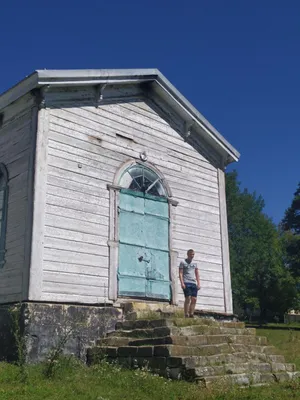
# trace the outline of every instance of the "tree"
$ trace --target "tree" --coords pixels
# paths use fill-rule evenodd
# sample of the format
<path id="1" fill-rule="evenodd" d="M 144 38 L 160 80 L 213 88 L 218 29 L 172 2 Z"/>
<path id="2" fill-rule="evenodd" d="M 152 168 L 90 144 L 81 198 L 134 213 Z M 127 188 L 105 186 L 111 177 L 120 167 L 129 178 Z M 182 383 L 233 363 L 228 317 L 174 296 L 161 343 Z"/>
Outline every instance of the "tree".
<path id="1" fill-rule="evenodd" d="M 239 307 L 246 311 L 259 309 L 261 318 L 265 319 L 268 311 L 281 314 L 294 304 L 296 296 L 295 282 L 289 272 L 284 265 L 284 255 L 278 230 L 270 218 L 263 213 L 264 201 L 262 197 L 245 190 L 241 190 L 236 171 L 226 174 L 227 208 L 232 280 L 233 296 L 235 309 Z"/>
<path id="2" fill-rule="evenodd" d="M 288 268 L 295 278 L 300 278 L 300 183 L 299 183 L 290 207 L 285 211 L 285 214 L 281 224 L 282 242 L 284 246 L 286 252 L 285 257 L 285 263 Z"/>

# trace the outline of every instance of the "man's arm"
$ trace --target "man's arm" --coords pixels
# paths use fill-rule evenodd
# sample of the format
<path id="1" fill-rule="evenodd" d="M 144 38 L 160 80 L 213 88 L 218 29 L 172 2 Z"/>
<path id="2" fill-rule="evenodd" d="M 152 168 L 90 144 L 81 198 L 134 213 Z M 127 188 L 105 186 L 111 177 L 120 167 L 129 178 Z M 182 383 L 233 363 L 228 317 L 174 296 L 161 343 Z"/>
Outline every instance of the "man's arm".
<path id="1" fill-rule="evenodd" d="M 197 283 L 197 288 L 200 289 L 200 277 L 198 268 L 196 266 L 195 270 L 195 274 Z"/>
<path id="2" fill-rule="evenodd" d="M 179 267 L 179 277 L 182 289 L 185 289 L 185 285 L 183 279 L 183 269 L 180 265 Z"/>

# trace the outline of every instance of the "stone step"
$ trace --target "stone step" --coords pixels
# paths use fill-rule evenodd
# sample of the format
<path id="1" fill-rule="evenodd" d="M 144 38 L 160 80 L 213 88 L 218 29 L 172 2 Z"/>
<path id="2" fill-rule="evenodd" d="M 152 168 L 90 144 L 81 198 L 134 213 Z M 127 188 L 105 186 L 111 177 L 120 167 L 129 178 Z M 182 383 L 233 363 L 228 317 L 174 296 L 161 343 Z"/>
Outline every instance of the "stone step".
<path id="1" fill-rule="evenodd" d="M 169 336 L 158 338 L 139 339 L 131 341 L 127 344 L 134 346 L 147 345 L 153 345 L 172 344 L 182 346 L 200 346 L 205 345 L 224 344 L 228 344 L 232 343 L 236 344 L 255 345 L 267 345 L 267 338 L 265 337 L 248 336 L 228 335 L 205 335 L 183 336 L 177 336 Z"/>
<path id="2" fill-rule="evenodd" d="M 199 325 L 214 326 L 220 326 L 228 328 L 236 328 L 241 329 L 245 328 L 245 324 L 242 322 L 230 322 L 224 321 L 218 322 L 212 319 L 206 318 L 196 318 L 192 319 L 182 318 L 169 318 L 171 319 L 137 320 L 132 320 L 121 322 L 117 322 L 115 326 L 116 330 L 122 329 L 123 330 L 146 329 L 150 329 L 162 327 L 170 327 L 174 326 L 179 327 L 183 327 Z"/>
<path id="3" fill-rule="evenodd" d="M 171 345 L 142 346 L 123 346 L 117 347 L 103 346 L 99 346 L 89 349 L 91 355 L 92 353 L 94 357 L 100 356 L 117 357 L 159 357 L 194 356 L 206 356 L 218 354 L 228 353 L 232 352 L 231 351 L 230 345 L 226 344 L 212 345 L 205 345 L 197 348 L 188 346 L 180 346 L 171 344 Z"/>
<path id="4" fill-rule="evenodd" d="M 260 363 L 285 364 L 285 360 L 284 356 L 280 355 L 274 355 L 270 356 L 260 353 L 251 353 L 241 352 L 243 353 L 223 354 L 219 354 L 208 356 L 185 356 L 169 357 L 166 362 L 168 366 L 173 367 L 178 367 L 183 366 L 188 369 L 192 369 L 197 367 L 210 366 L 217 366 L 227 364 L 238 364 L 252 362 Z"/>
<path id="5" fill-rule="evenodd" d="M 110 349 L 115 349 L 115 356 L 125 357 L 129 356 L 134 357 L 150 357 L 155 356 L 162 357 L 185 356 L 208 356 L 222 354 L 231 354 L 237 352 L 242 352 L 266 355 L 276 355 L 276 349 L 272 346 L 242 345 L 222 343 L 223 344 L 203 345 L 198 347 L 192 346 L 172 345 L 174 344 L 165 345 L 143 346 L 124 346 L 116 347 L 100 346 L 95 348 L 100 353 L 106 354 L 106 351 L 113 351 Z M 238 346 L 238 351 L 235 347 Z"/>
<path id="6" fill-rule="evenodd" d="M 239 352 L 245 352 L 252 353 L 250 352 L 258 353 L 262 353 L 268 355 L 278 355 L 279 353 L 277 349 L 273 346 L 269 345 L 259 345 L 237 344 L 233 343 L 235 344 L 230 344 L 232 352 L 234 353 Z"/>
<path id="7" fill-rule="evenodd" d="M 255 356 L 260 355 L 260 361 L 264 362 L 264 361 L 268 360 L 276 362 L 274 356 L 277 355 L 276 349 L 272 346 L 242 345 L 223 343 L 220 344 L 208 345 L 202 345 L 198 347 L 184 345 L 186 346 L 170 344 L 147 346 L 100 346 L 93 348 L 94 352 L 112 357 L 173 357 L 196 356 L 208 356 L 238 353 L 253 353 Z"/>
<path id="8" fill-rule="evenodd" d="M 107 357 L 112 360 L 117 361 L 121 358 L 136 358 L 141 366 L 145 360 L 146 363 L 155 358 L 164 359 L 166 363 L 169 367 L 179 367 L 183 366 L 188 369 L 204 366 L 216 366 L 230 363 L 241 364 L 239 363 L 255 362 L 279 364 L 285 364 L 285 358 L 281 355 L 268 355 L 261 353 L 257 353 L 253 352 L 249 353 L 245 352 L 239 353 L 219 353 L 211 355 L 182 355 L 164 356 L 162 357 L 157 355 L 157 352 L 161 354 L 164 349 L 165 354 L 164 346 L 159 346 L 159 350 L 156 351 L 156 355 L 154 357 L 154 348 L 152 347 L 140 347 L 138 352 L 136 347 L 130 349 L 134 349 L 126 352 L 126 346 L 119 352 L 117 347 L 104 346 L 106 347 L 95 347 L 88 349 L 87 355 L 91 363 L 99 361 L 102 358 Z M 204 350 L 207 352 L 211 352 L 211 347 Z"/>
<path id="9" fill-rule="evenodd" d="M 199 383 L 206 387 L 211 386 L 212 384 L 225 386 L 223 385 L 255 386 L 261 384 L 266 384 L 274 382 L 290 381 L 299 377 L 300 373 L 298 372 L 288 372 L 268 373 L 256 372 L 247 373 L 237 374 L 222 376 L 211 376 L 203 377 L 198 380 Z"/>
<path id="10" fill-rule="evenodd" d="M 227 353 L 204 356 L 194 356 L 176 356 L 162 357 L 154 354 L 154 348 L 145 347 L 135 348 L 123 349 L 119 352 L 117 347 L 96 347 L 88 349 L 87 354 L 88 363 L 91 364 L 96 363 L 105 357 L 109 361 L 125 364 L 129 367 L 133 366 L 134 359 L 140 367 L 149 364 L 150 366 L 159 364 L 161 368 L 183 368 L 186 370 L 191 370 L 200 367 L 210 367 L 223 366 L 226 364 L 234 364 L 238 365 L 246 363 L 260 363 L 264 364 L 268 363 L 273 365 L 273 370 L 276 365 L 279 369 L 283 369 L 282 365 L 288 366 L 286 365 L 284 356 L 280 355 L 268 355 L 261 353 L 244 353 L 225 354 Z M 294 367 L 287 368 L 288 372 Z M 159 349 L 158 353 L 161 353 L 162 349 Z"/>
<path id="11" fill-rule="evenodd" d="M 203 334 L 214 335 L 224 334 L 233 335 L 240 335 L 255 336 L 256 332 L 255 328 L 239 328 L 227 327 L 224 323 L 224 326 L 209 326 L 203 325 L 199 324 L 201 325 L 187 326 L 189 327 L 173 328 L 174 329 L 179 329 L 180 335 L 187 336 Z"/>
<path id="12" fill-rule="evenodd" d="M 196 367 L 198 368 L 186 370 L 188 374 L 193 375 L 195 379 L 200 377 L 211 376 L 240 374 L 252 372 L 268 373 L 289 372 L 295 372 L 296 368 L 295 364 L 269 363 L 251 362 L 246 363 L 233 363 L 216 366 Z"/>
<path id="13" fill-rule="evenodd" d="M 113 337 L 120 337 L 143 338 L 154 338 L 172 335 L 181 336 L 206 335 L 236 335 L 255 336 L 257 331 L 253 328 L 228 328 L 225 326 L 220 326 L 194 325 L 195 326 L 181 327 L 163 327 L 144 329 L 122 330 L 120 329 L 116 331 L 111 332 L 106 336 Z"/>
<path id="14" fill-rule="evenodd" d="M 111 346 L 118 348 L 118 355 L 125 356 L 129 355 L 133 356 L 138 353 L 141 355 L 142 350 L 148 354 L 144 356 L 160 356 L 164 357 L 181 356 L 205 356 L 221 354 L 241 353 L 242 352 L 269 355 L 278 355 L 277 349 L 273 346 L 270 346 L 235 344 L 224 343 L 195 346 L 172 344 L 162 344 L 157 342 L 151 346 L 152 345 L 130 345 L 125 344 L 125 346 Z M 98 347 L 104 350 L 106 346 L 100 346 Z M 161 339 L 155 339 L 158 341 Z"/>
<path id="15" fill-rule="evenodd" d="M 168 303 L 155 302 L 151 301 L 144 302 L 136 301 L 128 302 L 126 299 L 126 302 L 122 303 L 121 306 L 122 307 L 127 320 L 130 319 L 136 319 L 137 316 L 140 319 L 153 319 L 153 317 L 157 316 L 157 319 L 169 317 L 170 318 L 184 318 L 184 309 L 177 306 L 168 304 Z M 235 320 L 235 316 L 231 314 L 208 311 L 203 310 L 201 311 L 196 311 L 196 316 L 204 318 L 211 318 L 215 319 L 220 320 L 220 318 L 224 321 L 230 321 Z"/>
<path id="16" fill-rule="evenodd" d="M 176 318 L 171 320 L 174 326 L 181 327 L 191 326 L 198 325 L 218 326 L 230 328 L 234 328 L 243 329 L 245 328 L 245 323 L 243 322 L 221 321 L 217 321 L 213 319 L 207 318 L 202 318 L 196 317 L 192 319 L 182 318 Z"/>
<path id="17" fill-rule="evenodd" d="M 127 337 L 115 337 L 111 336 L 107 338 L 101 339 L 97 341 L 97 345 L 102 346 L 127 346 L 144 346 L 148 345 L 152 346 L 156 345 L 171 344 L 183 346 L 197 346 L 214 344 L 231 343 L 250 345 L 267 345 L 267 337 L 261 337 L 241 335 L 205 335 L 183 336 L 168 335 L 168 336 L 153 338 L 147 338 L 139 339 Z"/>

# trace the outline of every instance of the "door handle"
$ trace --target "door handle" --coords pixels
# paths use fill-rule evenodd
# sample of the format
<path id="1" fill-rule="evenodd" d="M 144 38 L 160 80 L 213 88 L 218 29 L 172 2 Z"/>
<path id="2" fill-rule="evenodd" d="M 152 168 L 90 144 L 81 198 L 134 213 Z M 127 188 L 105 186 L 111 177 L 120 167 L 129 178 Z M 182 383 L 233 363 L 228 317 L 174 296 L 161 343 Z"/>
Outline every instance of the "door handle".
<path id="1" fill-rule="evenodd" d="M 141 255 L 138 259 L 140 262 L 145 261 L 143 262 L 150 263 L 150 260 L 143 259 L 145 258 L 142 256 Z"/>

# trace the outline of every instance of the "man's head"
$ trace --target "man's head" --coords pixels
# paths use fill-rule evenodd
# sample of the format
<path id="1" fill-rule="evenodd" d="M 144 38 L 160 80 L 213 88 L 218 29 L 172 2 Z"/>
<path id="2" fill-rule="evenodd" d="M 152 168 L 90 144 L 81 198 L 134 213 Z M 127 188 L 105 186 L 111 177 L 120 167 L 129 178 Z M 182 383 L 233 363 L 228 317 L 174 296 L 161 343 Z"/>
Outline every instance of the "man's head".
<path id="1" fill-rule="evenodd" d="M 195 253 L 193 249 L 189 249 L 187 252 L 187 260 L 190 262 L 193 260 Z"/>

